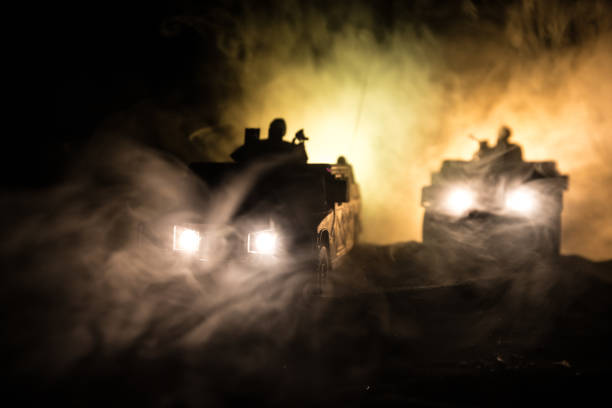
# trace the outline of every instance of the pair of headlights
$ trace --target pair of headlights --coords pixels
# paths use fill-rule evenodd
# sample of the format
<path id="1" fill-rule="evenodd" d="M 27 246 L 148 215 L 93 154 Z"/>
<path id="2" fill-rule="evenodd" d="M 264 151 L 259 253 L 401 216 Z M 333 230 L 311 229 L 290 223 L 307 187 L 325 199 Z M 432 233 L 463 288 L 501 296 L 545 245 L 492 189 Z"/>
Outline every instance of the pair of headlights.
<path id="1" fill-rule="evenodd" d="M 181 252 L 196 253 L 205 249 L 205 241 L 201 232 L 195 229 L 179 225 L 174 225 L 173 230 L 173 250 Z M 272 230 L 261 231 L 249 233 L 247 239 L 247 249 L 249 253 L 272 255 L 276 252 L 277 248 L 278 235 Z"/>
<path id="2" fill-rule="evenodd" d="M 522 187 L 511 191 L 506 194 L 505 201 L 505 210 L 511 212 L 527 215 L 531 214 L 536 208 L 537 202 L 535 193 L 529 189 Z M 475 193 L 467 188 L 456 188 L 449 192 L 445 200 L 445 206 L 446 210 L 455 215 L 459 215 L 463 214 L 474 206 L 475 202 Z"/>

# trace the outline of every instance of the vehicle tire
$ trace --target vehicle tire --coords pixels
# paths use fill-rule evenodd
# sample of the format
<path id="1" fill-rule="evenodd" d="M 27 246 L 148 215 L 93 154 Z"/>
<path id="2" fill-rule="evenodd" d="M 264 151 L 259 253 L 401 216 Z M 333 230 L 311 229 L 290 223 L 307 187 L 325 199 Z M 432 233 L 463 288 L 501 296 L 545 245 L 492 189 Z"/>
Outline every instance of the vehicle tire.
<path id="1" fill-rule="evenodd" d="M 318 304 L 318 299 L 324 296 L 327 297 L 331 294 L 329 282 L 329 271 L 331 268 L 331 264 L 328 247 L 325 245 L 314 248 L 313 254 L 313 258 L 305 267 L 304 272 L 306 272 L 304 283 L 301 289 L 301 297 L 300 305 L 310 311 L 313 304 Z"/>
<path id="2" fill-rule="evenodd" d="M 330 295 L 329 282 L 329 272 L 331 268 L 331 264 L 328 246 L 323 245 L 319 248 L 318 255 L 318 259 L 316 268 L 315 273 L 315 287 L 316 293 L 320 296 Z"/>

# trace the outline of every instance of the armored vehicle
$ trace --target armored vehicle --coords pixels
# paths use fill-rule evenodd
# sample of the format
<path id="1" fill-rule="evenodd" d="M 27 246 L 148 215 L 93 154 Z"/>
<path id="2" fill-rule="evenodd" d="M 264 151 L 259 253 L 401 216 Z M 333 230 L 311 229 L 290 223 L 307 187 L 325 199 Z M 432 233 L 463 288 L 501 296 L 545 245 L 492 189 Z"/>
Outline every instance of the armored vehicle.
<path id="1" fill-rule="evenodd" d="M 421 203 L 425 210 L 422 230 L 423 244 L 442 252 L 450 262 L 460 262 L 471 256 L 505 261 L 533 256 L 554 257 L 560 253 L 561 231 L 561 215 L 563 207 L 563 192 L 568 186 L 568 176 L 560 174 L 554 161 L 529 162 L 523 160 L 520 146 L 509 143 L 510 130 L 502 127 L 497 146 L 489 147 L 486 142 L 480 142 L 480 148 L 471 161 L 445 160 L 440 170 L 431 175 L 431 185 L 423 187 Z"/>
<path id="2" fill-rule="evenodd" d="M 177 256 L 189 257 L 205 265 L 222 265 L 232 262 L 262 265 L 272 268 L 279 265 L 299 265 L 302 270 L 310 269 L 315 292 L 321 292 L 328 283 L 328 274 L 354 246 L 360 231 L 360 193 L 350 164 L 341 156 L 336 163 L 307 164 L 305 158 L 303 143 L 295 145 L 298 154 L 285 147 L 283 153 L 270 152 L 269 146 L 264 145 L 264 149 L 257 148 L 258 133 L 248 128 L 245 134 L 245 148 L 239 149 L 241 159 L 235 162 L 200 162 L 190 164 L 190 169 L 204 181 L 218 202 L 214 210 L 212 204 L 189 217 L 175 219 L 168 227 L 169 239 L 167 245 Z M 254 151 L 254 155 L 245 155 L 249 151 Z"/>

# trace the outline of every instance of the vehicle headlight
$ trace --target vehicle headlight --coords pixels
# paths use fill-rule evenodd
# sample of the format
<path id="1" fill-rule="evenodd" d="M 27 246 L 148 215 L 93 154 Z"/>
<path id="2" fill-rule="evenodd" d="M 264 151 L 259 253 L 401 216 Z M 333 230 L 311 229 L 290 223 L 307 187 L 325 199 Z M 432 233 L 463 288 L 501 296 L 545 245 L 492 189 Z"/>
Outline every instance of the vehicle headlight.
<path id="1" fill-rule="evenodd" d="M 506 210 L 527 214 L 532 213 L 536 207 L 536 198 L 534 193 L 528 189 L 524 188 L 520 188 L 507 193 L 506 200 L 505 204 Z"/>
<path id="2" fill-rule="evenodd" d="M 473 205 L 474 201 L 474 195 L 469 189 L 463 188 L 457 188 L 450 191 L 445 201 L 445 206 L 448 211 L 454 214 L 458 215 L 463 213 L 467 210 Z"/>
<path id="3" fill-rule="evenodd" d="M 177 225 L 175 225 L 173 232 L 173 250 L 177 251 L 181 251 L 193 253 L 198 251 L 200 247 L 201 237 L 199 231 L 185 227 Z"/>
<path id="4" fill-rule="evenodd" d="M 249 253 L 268 254 L 268 255 L 273 254 L 276 252 L 278 236 L 276 233 L 271 230 L 263 230 L 265 231 L 254 232 L 248 234 L 248 240 L 247 244 Z"/>

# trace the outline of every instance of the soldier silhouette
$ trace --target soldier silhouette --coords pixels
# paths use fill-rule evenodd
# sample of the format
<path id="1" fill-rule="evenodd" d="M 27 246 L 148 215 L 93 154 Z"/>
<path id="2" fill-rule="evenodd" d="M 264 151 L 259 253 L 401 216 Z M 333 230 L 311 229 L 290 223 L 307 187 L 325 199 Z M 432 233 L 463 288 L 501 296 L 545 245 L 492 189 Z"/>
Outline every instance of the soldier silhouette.
<path id="1" fill-rule="evenodd" d="M 286 123 L 284 119 L 280 118 L 276 118 L 270 124 L 268 131 L 268 138 L 264 140 L 259 140 L 259 129 L 246 129 L 245 134 L 245 143 L 234 151 L 231 155 L 232 159 L 238 162 L 243 162 L 258 159 L 278 157 L 279 158 L 285 158 L 288 160 L 306 163 L 308 158 L 304 146 L 304 141 L 308 139 L 301 130 L 297 133 L 292 143 L 282 140 L 286 133 Z M 297 139 L 299 143 L 294 143 Z"/>
<path id="2" fill-rule="evenodd" d="M 497 155 L 501 156 L 503 160 L 508 161 L 522 161 L 522 150 L 519 145 L 508 142 L 510 137 L 512 133 L 509 127 L 505 126 L 501 126 L 498 136 L 497 143 L 493 150 Z"/>

